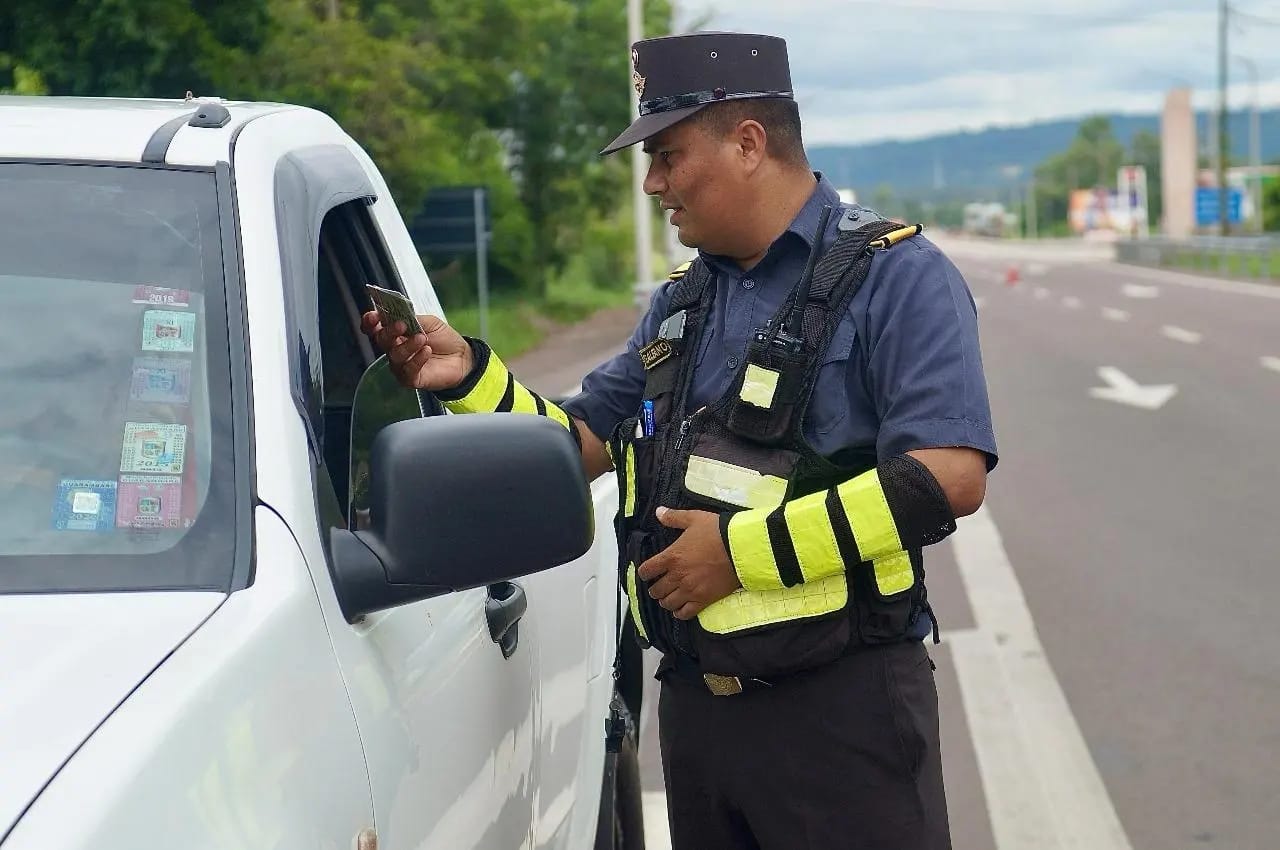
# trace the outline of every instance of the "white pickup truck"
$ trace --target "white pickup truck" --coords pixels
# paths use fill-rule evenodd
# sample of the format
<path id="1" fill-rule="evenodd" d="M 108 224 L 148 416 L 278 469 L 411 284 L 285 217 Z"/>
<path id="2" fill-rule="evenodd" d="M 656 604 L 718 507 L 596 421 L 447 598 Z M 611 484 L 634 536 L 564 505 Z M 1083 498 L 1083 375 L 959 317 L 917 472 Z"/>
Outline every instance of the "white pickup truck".
<path id="1" fill-rule="evenodd" d="M 611 525 L 617 489 L 607 480 L 588 488 L 568 432 L 539 416 L 446 416 L 432 397 L 399 388 L 357 327 L 368 281 L 408 294 L 421 312 L 444 313 L 385 184 L 366 153 L 324 113 L 281 104 L 0 97 L 0 846 L 5 850 L 419 850 L 641 848 L 634 728 L 612 674 L 620 609 Z"/>

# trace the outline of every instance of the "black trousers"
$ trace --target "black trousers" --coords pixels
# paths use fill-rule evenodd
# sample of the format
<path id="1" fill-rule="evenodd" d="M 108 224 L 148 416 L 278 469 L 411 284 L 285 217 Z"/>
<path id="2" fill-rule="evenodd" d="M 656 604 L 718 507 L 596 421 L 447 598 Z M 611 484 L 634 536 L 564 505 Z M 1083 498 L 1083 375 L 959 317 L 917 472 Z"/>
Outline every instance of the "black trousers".
<path id="1" fill-rule="evenodd" d="M 663 676 L 659 710 L 659 729 L 673 850 L 947 850 L 951 847 L 939 745 L 937 694 L 928 653 L 921 642 L 912 642 L 862 649 L 826 666 L 781 680 L 770 689 L 750 690 L 731 696 L 713 696 L 701 683 L 671 672 Z"/>

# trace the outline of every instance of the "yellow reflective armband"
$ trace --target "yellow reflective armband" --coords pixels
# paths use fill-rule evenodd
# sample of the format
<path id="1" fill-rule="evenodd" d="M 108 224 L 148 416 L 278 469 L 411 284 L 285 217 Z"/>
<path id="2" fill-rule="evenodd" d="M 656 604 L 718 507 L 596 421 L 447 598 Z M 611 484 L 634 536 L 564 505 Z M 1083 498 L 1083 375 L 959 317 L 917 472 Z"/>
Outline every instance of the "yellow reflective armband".
<path id="1" fill-rule="evenodd" d="M 762 506 L 721 518 L 722 537 L 743 588 L 750 591 L 764 591 L 816 582 L 844 572 L 848 566 L 871 562 L 879 591 L 888 596 L 913 587 L 914 577 L 907 552 L 942 539 L 954 530 L 954 518 L 941 488 L 921 463 L 903 455 L 827 490 L 797 498 L 775 507 Z"/>
<path id="2" fill-rule="evenodd" d="M 454 413 L 525 413 L 545 416 L 558 422 L 572 433 L 576 441 L 579 436 L 569 416 L 563 409 L 520 384 L 497 355 L 485 343 L 470 339 L 476 361 L 471 375 L 455 390 L 435 393 L 446 408 Z"/>

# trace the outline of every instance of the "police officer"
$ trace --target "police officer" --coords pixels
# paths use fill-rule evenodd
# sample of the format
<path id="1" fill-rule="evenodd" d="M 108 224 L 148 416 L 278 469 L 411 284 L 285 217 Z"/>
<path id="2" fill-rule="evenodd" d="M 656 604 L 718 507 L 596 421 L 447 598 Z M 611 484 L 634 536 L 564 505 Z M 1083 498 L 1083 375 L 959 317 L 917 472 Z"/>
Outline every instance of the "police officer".
<path id="1" fill-rule="evenodd" d="M 367 313 L 365 323 L 407 386 L 434 391 L 453 412 L 521 412 L 555 418 L 575 435 L 590 479 L 613 469 L 619 480 L 620 575 L 641 642 L 661 650 L 660 742 L 675 849 L 935 850 L 950 846 L 941 764 L 933 667 L 922 640 L 938 630 L 925 591 L 922 549 L 952 532 L 955 519 L 979 508 L 996 455 L 972 298 L 958 270 L 918 232 L 841 201 L 833 186 L 806 163 L 784 40 L 762 35 L 701 33 L 637 42 L 632 54 L 641 115 L 603 153 L 642 142 L 652 159 L 644 188 L 670 212 L 682 243 L 699 251 L 658 290 L 624 352 L 586 376 L 581 394 L 559 407 L 525 388 L 482 341 L 462 338 L 436 317 L 421 317 L 425 333 L 408 339 Z"/>

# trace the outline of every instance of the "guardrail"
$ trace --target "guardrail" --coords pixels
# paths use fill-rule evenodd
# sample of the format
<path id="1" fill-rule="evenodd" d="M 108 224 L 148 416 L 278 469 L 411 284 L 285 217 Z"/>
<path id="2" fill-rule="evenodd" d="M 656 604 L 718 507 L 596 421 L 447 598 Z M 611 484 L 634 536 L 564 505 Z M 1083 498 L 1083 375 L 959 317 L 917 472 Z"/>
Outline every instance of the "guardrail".
<path id="1" fill-rule="evenodd" d="M 1115 257 L 1118 262 L 1199 272 L 1217 276 L 1256 279 L 1280 282 L 1280 237 L 1267 236 L 1212 237 L 1206 236 L 1178 240 L 1161 237 L 1133 240 L 1123 240 L 1115 243 Z"/>

